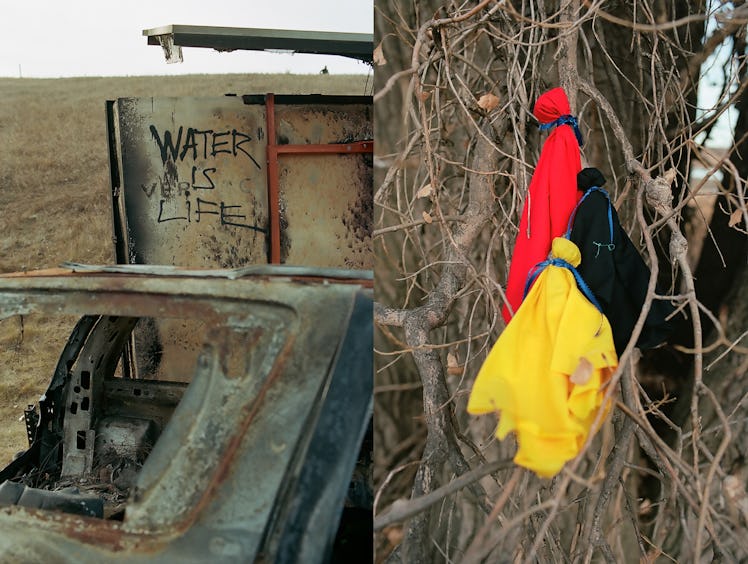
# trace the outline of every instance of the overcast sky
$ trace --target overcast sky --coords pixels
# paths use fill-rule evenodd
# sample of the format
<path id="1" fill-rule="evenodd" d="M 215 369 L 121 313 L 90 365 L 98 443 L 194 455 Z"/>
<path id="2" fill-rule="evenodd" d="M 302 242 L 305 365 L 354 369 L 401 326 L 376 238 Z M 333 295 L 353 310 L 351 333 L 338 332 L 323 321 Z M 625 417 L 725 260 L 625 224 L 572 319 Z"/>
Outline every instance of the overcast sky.
<path id="1" fill-rule="evenodd" d="M 200 73 L 318 73 L 325 65 L 332 74 L 369 74 L 369 65 L 344 57 L 316 55 L 267 53 L 252 51 L 219 52 L 203 48 L 183 48 L 184 63 L 167 64 L 160 47 L 148 45 L 142 30 L 172 24 L 365 33 L 373 33 L 373 0 L 287 0 L 283 1 L 225 0 L 134 0 L 114 3 L 103 0 L 13 0 L 3 3 L 0 39 L 0 77 L 50 77 L 156 75 Z"/>
<path id="2" fill-rule="evenodd" d="M 732 50 L 732 40 L 728 38 L 708 57 L 702 67 L 702 79 L 699 84 L 697 117 L 701 117 L 705 114 L 704 109 L 715 106 L 719 100 L 724 81 L 723 66 L 730 58 Z M 710 138 L 704 144 L 710 147 L 727 147 L 734 143 L 733 133 L 737 118 L 737 112 L 733 105 L 728 110 L 720 116 Z M 710 18 L 707 22 L 707 37 L 716 31 L 717 25 L 715 18 Z M 732 82 L 729 95 L 737 89 L 739 78 L 738 72 L 734 72 L 729 78 Z M 696 138 L 700 142 L 704 142 L 704 134 Z M 719 8 L 723 10 L 733 9 L 730 5 Z"/>

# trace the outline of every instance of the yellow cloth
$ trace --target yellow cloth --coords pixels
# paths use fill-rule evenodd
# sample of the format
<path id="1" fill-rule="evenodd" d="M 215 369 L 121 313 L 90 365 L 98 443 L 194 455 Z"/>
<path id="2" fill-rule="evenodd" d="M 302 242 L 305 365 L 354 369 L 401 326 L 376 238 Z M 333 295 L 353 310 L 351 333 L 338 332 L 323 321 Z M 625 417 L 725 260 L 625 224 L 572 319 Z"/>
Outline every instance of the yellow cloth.
<path id="1" fill-rule="evenodd" d="M 519 447 L 514 460 L 519 465 L 532 470 L 542 477 L 551 477 L 558 473 L 566 462 L 578 454 L 585 442 L 603 401 L 604 392 L 601 388 L 618 365 L 611 329 L 608 320 L 578 289 L 573 273 L 567 268 L 550 265 L 543 269 L 522 304 L 493 347 L 479 372 L 470 395 L 467 409 L 470 414 L 501 413 L 496 435 L 501 440 L 511 431 L 515 431 Z M 565 238 L 555 238 L 552 244 L 551 256 L 563 259 L 576 267 L 580 261 L 580 253 L 575 244 Z M 610 406 L 604 406 L 606 416 Z"/>

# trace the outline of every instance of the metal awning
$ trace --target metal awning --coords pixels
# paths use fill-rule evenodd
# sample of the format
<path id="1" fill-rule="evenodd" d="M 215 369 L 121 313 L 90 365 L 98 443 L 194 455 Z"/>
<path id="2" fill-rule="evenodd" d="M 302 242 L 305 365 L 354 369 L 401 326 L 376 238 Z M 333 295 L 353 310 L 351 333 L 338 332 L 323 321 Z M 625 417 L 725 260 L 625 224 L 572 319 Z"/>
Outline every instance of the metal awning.
<path id="1" fill-rule="evenodd" d="M 143 30 L 143 35 L 148 37 L 148 45 L 161 45 L 169 62 L 181 60 L 181 47 L 197 47 L 212 48 L 219 51 L 248 50 L 274 51 L 345 56 L 369 63 L 373 61 L 373 34 L 308 31 L 185 25 L 169 25 Z"/>

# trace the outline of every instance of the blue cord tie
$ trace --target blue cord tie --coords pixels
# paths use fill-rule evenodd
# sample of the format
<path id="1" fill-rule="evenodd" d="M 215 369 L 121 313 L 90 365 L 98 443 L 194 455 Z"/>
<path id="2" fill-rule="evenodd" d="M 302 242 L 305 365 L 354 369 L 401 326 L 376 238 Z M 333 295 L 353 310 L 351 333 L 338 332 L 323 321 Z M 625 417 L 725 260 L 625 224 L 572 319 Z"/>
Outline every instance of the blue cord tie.
<path id="1" fill-rule="evenodd" d="M 565 238 L 570 239 L 570 235 L 574 219 L 577 211 L 579 207 L 589 194 L 595 191 L 599 192 L 605 196 L 608 205 L 607 209 L 610 239 L 610 243 L 602 243 L 593 241 L 593 244 L 597 246 L 597 251 L 594 258 L 598 258 L 601 247 L 606 247 L 608 251 L 612 252 L 615 248 L 615 245 L 613 241 L 613 230 L 612 207 L 608 193 L 603 189 L 599 187 L 593 186 L 586 191 L 575 207 L 571 214 L 567 225 L 567 229 L 565 234 Z"/>
<path id="2" fill-rule="evenodd" d="M 539 130 L 544 131 L 558 125 L 564 125 L 564 124 L 572 126 L 580 148 L 583 144 L 583 140 L 581 132 L 578 126 L 578 122 L 576 117 L 569 114 L 567 114 L 560 117 L 554 121 L 549 123 L 543 123 L 539 124 Z"/>
<path id="3" fill-rule="evenodd" d="M 550 266 L 555 266 L 565 268 L 572 272 L 575 278 L 578 287 L 589 301 L 602 313 L 602 308 L 592 292 L 574 266 L 565 260 L 560 258 L 554 257 L 546 260 L 536 265 L 530 272 L 527 279 L 524 291 L 523 298 L 527 295 L 529 288 L 545 267 Z"/>

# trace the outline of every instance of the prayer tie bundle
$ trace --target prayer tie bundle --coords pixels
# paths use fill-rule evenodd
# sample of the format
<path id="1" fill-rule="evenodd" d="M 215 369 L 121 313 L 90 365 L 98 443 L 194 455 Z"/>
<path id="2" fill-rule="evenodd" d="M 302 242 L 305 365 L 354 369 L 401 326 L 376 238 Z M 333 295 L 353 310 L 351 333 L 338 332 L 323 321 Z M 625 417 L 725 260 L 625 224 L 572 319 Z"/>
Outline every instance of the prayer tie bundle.
<path id="1" fill-rule="evenodd" d="M 579 266 L 580 250 L 569 240 L 560 237 L 553 240 L 551 258 L 542 268 L 524 301 L 491 350 L 477 377 L 470 396 L 467 409 L 470 414 L 501 413 L 496 435 L 501 440 L 512 430 L 516 433 L 519 447 L 514 462 L 534 471 L 541 477 L 552 477 L 560 471 L 564 463 L 577 456 L 586 440 L 605 398 L 603 387 L 618 364 L 611 329 L 607 319 L 578 287 L 574 267 Z"/>
<path id="2" fill-rule="evenodd" d="M 620 356 L 628 343 L 645 301 L 649 282 L 650 271 L 627 234 L 620 224 L 617 212 L 611 203 L 607 192 L 603 189 L 606 179 L 597 168 L 585 168 L 579 174 L 577 180 L 578 189 L 584 193 L 570 218 L 566 236 L 578 246 L 581 252 L 581 263 L 578 270 L 582 278 L 591 289 L 611 323 L 616 350 Z M 636 344 L 642 350 L 656 347 L 667 339 L 671 329 L 668 319 L 674 310 L 670 302 L 655 299 L 651 306 Z"/>
<path id="3" fill-rule="evenodd" d="M 522 300 L 525 283 L 530 269 L 547 258 L 553 239 L 564 234 L 569 216 L 579 198 L 576 186 L 576 176 L 581 168 L 580 146 L 581 140 L 576 120 L 570 113 L 568 98 L 562 88 L 555 88 L 539 96 L 532 112 L 544 129 L 556 126 L 545 142 L 529 185 L 517 235 L 508 276 L 506 296 L 512 312 L 516 312 Z M 505 304 L 501 310 L 506 324 L 512 316 Z"/>
<path id="4" fill-rule="evenodd" d="M 602 186 L 606 181 L 598 169 L 581 169 L 579 149 L 582 139 L 575 116 L 571 116 L 564 90 L 556 88 L 540 96 L 533 111 L 544 129 L 557 126 L 544 145 L 528 191 L 508 277 L 506 296 L 514 317 L 506 306 L 501 310 L 507 324 L 478 373 L 466 409 L 471 414 L 499 413 L 499 424 L 494 434 L 501 440 L 514 431 L 519 446 L 513 461 L 543 477 L 555 476 L 566 462 L 576 457 L 610 411 L 610 400 L 605 400 L 605 387 L 618 364 L 618 356 L 626 346 L 645 299 L 650 272 L 618 221 L 618 216 Z M 673 308 L 664 301 L 654 302 L 636 345 L 643 349 L 660 344 L 668 335 L 667 317 Z"/>

